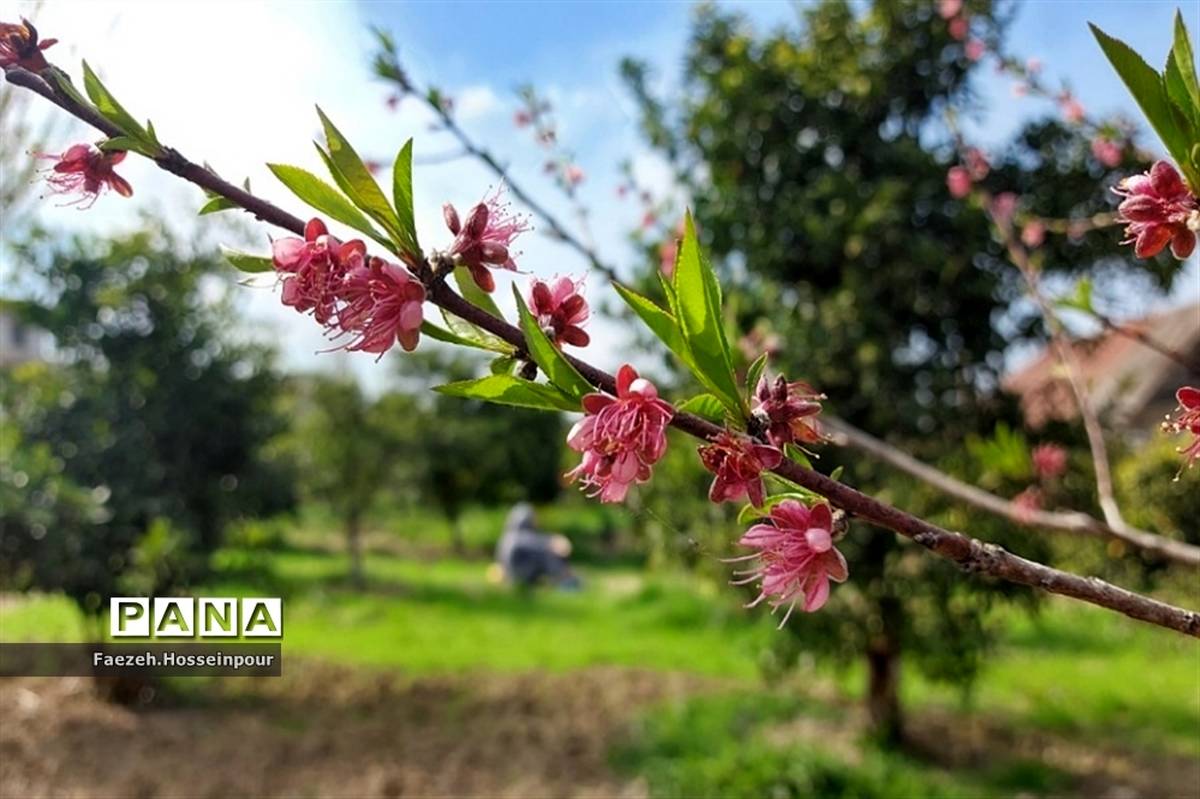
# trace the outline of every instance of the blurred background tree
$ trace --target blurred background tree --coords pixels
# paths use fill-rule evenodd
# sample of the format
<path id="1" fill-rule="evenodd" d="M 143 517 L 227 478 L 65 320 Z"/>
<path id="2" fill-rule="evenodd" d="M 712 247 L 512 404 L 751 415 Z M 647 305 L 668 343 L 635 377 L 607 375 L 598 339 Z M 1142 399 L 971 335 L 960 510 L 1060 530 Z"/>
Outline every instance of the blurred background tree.
<path id="1" fill-rule="evenodd" d="M 829 395 L 828 410 L 953 474 L 977 480 L 990 466 L 963 449 L 966 437 L 992 439 L 999 424 L 1022 426 L 1016 403 L 999 388 L 1009 352 L 1024 341 L 1044 341 L 1044 329 L 1000 243 L 993 238 L 984 209 L 948 196 L 945 173 L 958 157 L 943 116 L 953 108 L 971 114 L 979 105 L 970 83 L 976 64 L 930 2 L 882 0 L 863 5 L 832 0 L 800 7 L 801 24 L 758 35 L 740 15 L 704 6 L 696 18 L 686 53 L 683 89 L 670 100 L 655 95 L 647 66 L 627 59 L 621 71 L 641 107 L 644 136 L 671 164 L 694 209 L 701 236 L 719 265 L 737 331 L 754 331 L 741 341 L 746 361 L 770 351 L 771 369 L 810 382 Z M 969 686 L 987 640 L 982 615 L 998 597 L 1031 595 L 969 578 L 884 532 L 857 523 L 843 545 L 854 575 L 822 613 L 790 621 L 791 639 L 768 658 L 784 666 L 805 650 L 828 650 L 843 658 L 867 658 L 868 707 L 879 737 L 898 742 L 903 732 L 898 683 L 902 651 L 928 674 Z M 1048 118 L 1026 126 L 1000 154 L 985 185 L 994 192 L 1015 191 L 1028 212 L 1047 217 L 1087 216 L 1111 208 L 1109 187 L 1138 163 L 1130 146 L 1112 170 L 1097 163 L 1082 132 Z M 825 446 L 818 465 L 824 472 L 844 464 L 850 482 L 919 514 L 1038 559 L 1048 555 L 1046 538 L 960 507 L 864 458 L 849 458 Z M 1133 262 L 1113 248 L 1112 236 L 1053 237 L 1041 251 L 1043 269 L 1053 277 L 1085 274 L 1166 289 L 1181 267 L 1169 257 Z M 708 476 L 696 466 L 680 465 L 692 475 L 689 491 L 659 477 L 647 490 L 646 505 L 670 503 L 673 521 L 684 530 L 707 529 L 710 509 L 684 510 L 679 496 L 701 497 Z M 969 1 L 972 36 L 1002 49 L 1008 5 Z M 1079 446 L 1084 439 L 1069 426 L 1062 441 Z M 658 285 L 653 272 L 640 282 L 649 293 Z M 1020 491 L 1019 476 L 1009 475 L 1005 490 Z M 659 268 L 658 241 L 646 253 Z M 1086 488 L 1080 507 L 1096 507 Z"/>
<path id="2" fill-rule="evenodd" d="M 105 240 L 35 232 L 22 242 L 11 242 L 15 262 L 22 264 L 11 292 L 25 299 L 5 302 L 5 311 L 54 337 L 53 356 L 6 368 L 2 374 L 5 426 L 20 457 L 7 466 L 6 483 L 30 491 L 26 510 L 17 496 L 0 508 L 0 572 L 13 587 L 63 591 L 88 613 L 97 613 L 114 594 L 156 594 L 201 577 L 227 523 L 241 515 L 279 513 L 295 502 L 289 471 L 263 458 L 263 445 L 281 430 L 283 421 L 273 408 L 279 386 L 271 350 L 234 340 L 229 269 L 215 253 L 193 252 L 149 219 L 142 231 Z M 33 461 L 33 471 L 22 468 L 21 461 Z"/>

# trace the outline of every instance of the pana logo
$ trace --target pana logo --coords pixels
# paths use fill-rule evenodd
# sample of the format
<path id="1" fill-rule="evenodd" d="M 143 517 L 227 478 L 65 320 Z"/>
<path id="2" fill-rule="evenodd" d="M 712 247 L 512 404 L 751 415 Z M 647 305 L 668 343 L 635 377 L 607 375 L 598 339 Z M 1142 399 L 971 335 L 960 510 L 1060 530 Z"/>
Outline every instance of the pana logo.
<path id="1" fill-rule="evenodd" d="M 282 637 L 282 600 L 278 598 L 261 598 L 114 597 L 110 601 L 110 635 L 114 637 L 200 638 L 219 637 L 276 638 Z"/>

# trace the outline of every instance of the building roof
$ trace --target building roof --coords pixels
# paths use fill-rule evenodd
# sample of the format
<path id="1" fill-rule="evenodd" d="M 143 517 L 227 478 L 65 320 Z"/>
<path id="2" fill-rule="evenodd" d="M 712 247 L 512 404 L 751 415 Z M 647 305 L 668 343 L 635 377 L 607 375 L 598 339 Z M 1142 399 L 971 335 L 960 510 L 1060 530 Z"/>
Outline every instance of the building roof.
<path id="1" fill-rule="evenodd" d="M 1144 415 L 1149 408 L 1171 394 L 1187 376 L 1186 370 L 1175 361 L 1127 335 L 1111 330 L 1093 338 L 1075 340 L 1072 345 L 1095 406 L 1119 425 Z M 1006 389 L 1019 395 L 1027 424 L 1036 428 L 1051 420 L 1069 421 L 1077 416 L 1077 408 L 1070 384 L 1052 348 L 1047 347 L 1027 365 L 1008 376 L 1004 382 Z M 1193 304 L 1121 324 L 1131 332 L 1140 332 L 1174 351 L 1200 361 L 1200 304 Z"/>

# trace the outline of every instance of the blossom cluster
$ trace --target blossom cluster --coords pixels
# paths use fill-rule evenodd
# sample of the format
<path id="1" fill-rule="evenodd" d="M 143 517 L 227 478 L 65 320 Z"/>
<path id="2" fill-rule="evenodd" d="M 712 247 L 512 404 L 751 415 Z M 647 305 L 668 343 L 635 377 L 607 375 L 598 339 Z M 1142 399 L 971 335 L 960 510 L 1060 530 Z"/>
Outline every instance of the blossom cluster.
<path id="1" fill-rule="evenodd" d="M 367 254 L 364 242 L 358 239 L 343 243 L 330 234 L 322 220 L 314 218 L 306 224 L 303 238 L 287 237 L 273 241 L 273 264 L 282 281 L 282 302 L 302 313 L 310 313 L 333 337 L 350 336 L 345 349 L 383 355 L 398 341 L 403 349 L 410 351 L 416 347 L 423 318 L 424 286 L 403 268 Z"/>
<path id="2" fill-rule="evenodd" d="M 1149 258 L 1156 255 L 1169 245 L 1172 253 L 1179 260 L 1186 259 L 1195 250 L 1197 232 L 1200 228 L 1200 212 L 1197 200 L 1173 165 L 1165 161 L 1157 161 L 1147 172 L 1124 179 L 1114 191 L 1123 198 L 1118 208 L 1118 220 L 1126 225 L 1126 243 L 1134 243 L 1134 253 L 1140 258 Z"/>

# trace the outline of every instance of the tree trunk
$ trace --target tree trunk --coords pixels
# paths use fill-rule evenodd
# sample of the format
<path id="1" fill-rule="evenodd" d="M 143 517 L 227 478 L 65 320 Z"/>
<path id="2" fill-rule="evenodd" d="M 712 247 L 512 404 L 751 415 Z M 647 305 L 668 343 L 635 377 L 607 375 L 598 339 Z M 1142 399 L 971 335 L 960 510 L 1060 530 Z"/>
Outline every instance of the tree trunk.
<path id="1" fill-rule="evenodd" d="M 360 589 L 365 586 L 365 578 L 364 574 L 360 518 L 355 514 L 348 517 L 346 521 L 346 531 L 350 560 L 350 581 L 354 587 Z"/>
<path id="2" fill-rule="evenodd" d="M 455 554 L 461 557 L 466 555 L 467 548 L 459 514 L 455 513 L 449 517 L 452 549 Z"/>
<path id="3" fill-rule="evenodd" d="M 901 652 L 898 634 L 900 619 L 900 606 L 898 600 L 885 598 L 880 601 L 880 614 L 883 621 L 882 631 L 870 640 L 867 647 L 868 675 L 867 703 L 872 734 L 885 746 L 898 746 L 904 741 L 903 717 L 899 694 Z"/>

